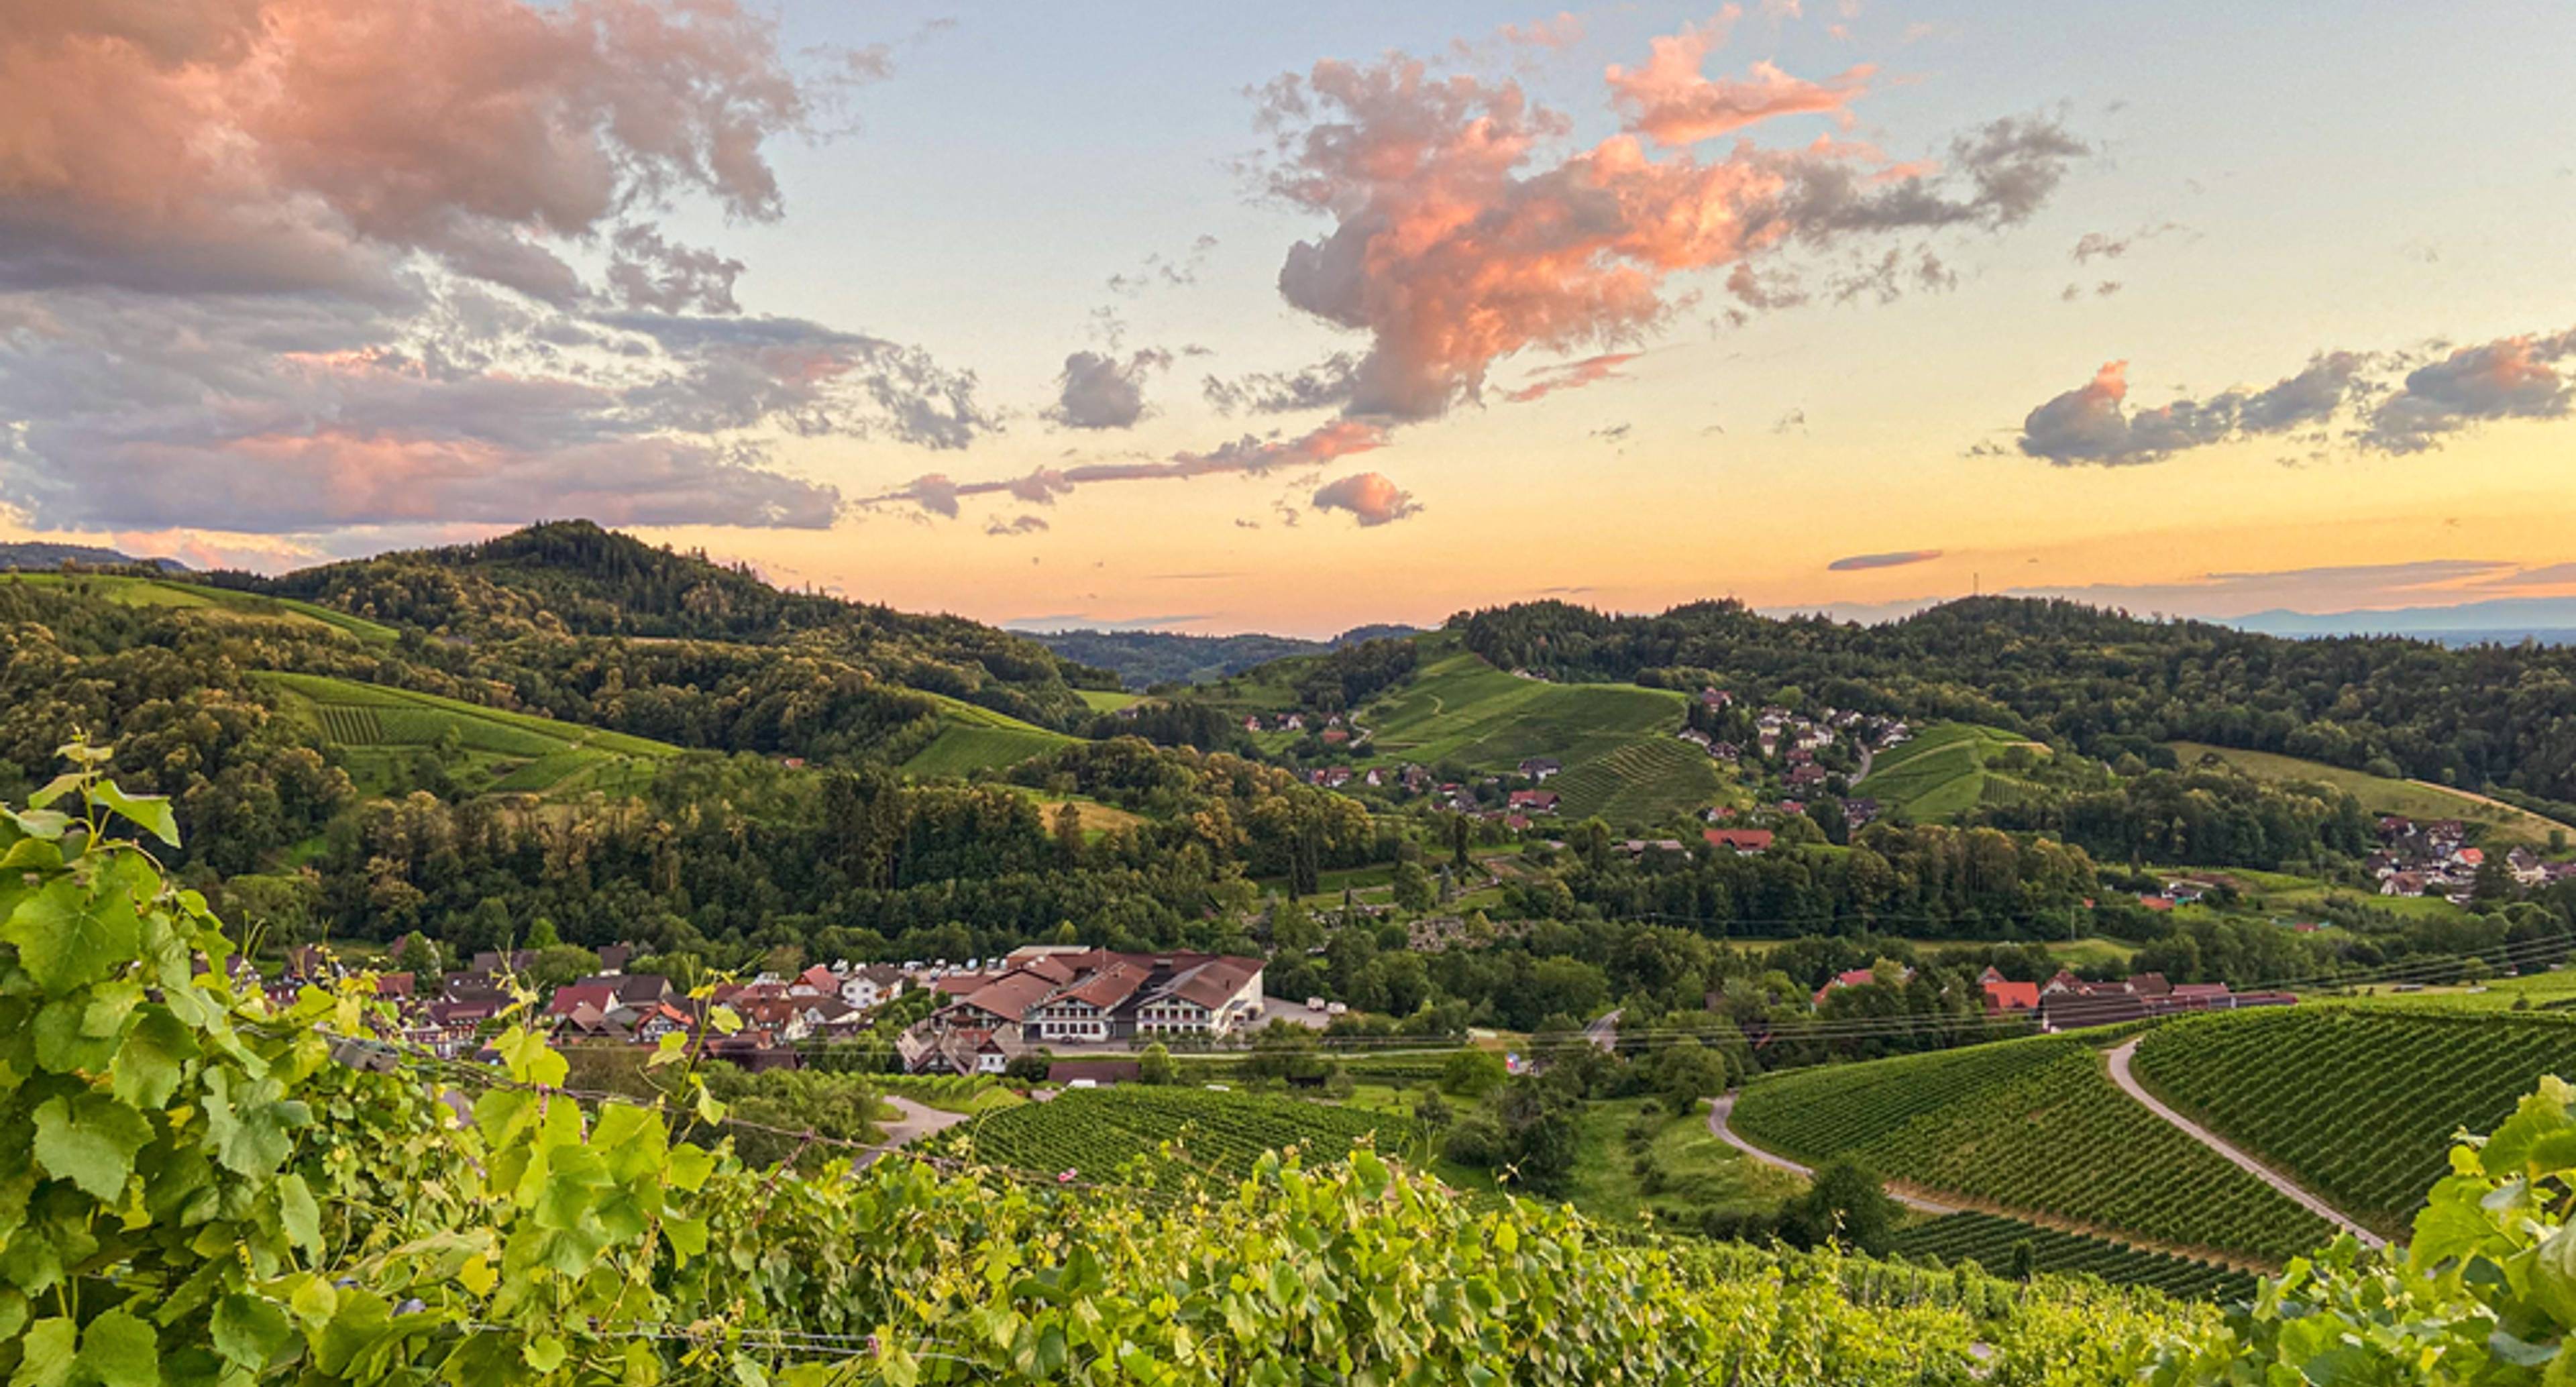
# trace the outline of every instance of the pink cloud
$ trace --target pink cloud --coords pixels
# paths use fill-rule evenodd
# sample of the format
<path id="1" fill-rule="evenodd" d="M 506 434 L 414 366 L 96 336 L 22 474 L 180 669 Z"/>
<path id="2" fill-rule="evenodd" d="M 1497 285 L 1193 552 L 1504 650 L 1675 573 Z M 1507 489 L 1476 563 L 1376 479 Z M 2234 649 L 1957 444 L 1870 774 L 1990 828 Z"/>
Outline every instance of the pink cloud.
<path id="1" fill-rule="evenodd" d="M 1619 368 L 1641 356 L 1639 351 L 1601 354 L 1548 368 L 1536 374 L 1528 384 L 1507 393 L 1504 398 L 1511 403 L 1527 403 L 1561 390 L 1577 389 L 1605 380 L 1626 378 Z"/>
<path id="2" fill-rule="evenodd" d="M 1668 147 L 1694 144 L 1780 115 L 1840 111 L 1866 92 L 1874 66 L 1858 65 L 1820 83 L 1791 76 L 1768 60 L 1754 63 L 1748 80 L 1710 80 L 1702 71 L 1707 55 L 1721 42 L 1732 15 L 1722 15 L 1716 21 L 1652 40 L 1648 64 L 1638 70 L 1611 66 L 1606 75 L 1617 104 L 1626 112 L 1626 127 Z"/>
<path id="3" fill-rule="evenodd" d="M 463 273 L 561 301 L 579 290 L 573 271 L 544 242 L 593 234 L 631 207 L 685 189 L 713 194 L 733 216 L 774 217 L 780 192 L 761 148 L 767 136 L 803 124 L 806 99 L 780 63 L 769 25 L 729 0 L 585 0 L 553 7 L 508 0 L 173 0 L 145 7 L 41 0 L 16 7 L 0 48 L 0 86 L 14 97 L 0 125 L 0 277 L 165 288 L 363 288 L 390 294 L 399 257 L 423 251 Z"/>
<path id="4" fill-rule="evenodd" d="M 1379 526 L 1417 514 L 1421 509 L 1410 493 L 1402 490 L 1388 477 L 1372 471 L 1352 474 L 1325 485 L 1313 494 L 1310 503 L 1318 509 L 1339 509 L 1351 513 L 1362 527 Z"/>
<path id="5" fill-rule="evenodd" d="M 1889 174 L 1884 157 L 1863 146 L 1830 142 L 1784 151 L 1743 143 L 1706 160 L 1685 149 L 1652 156 L 1637 133 L 1619 134 L 1552 164 L 1538 161 L 1539 146 L 1570 129 L 1564 117 L 1530 103 L 1516 82 L 1437 75 L 1401 54 L 1371 66 L 1329 60 L 1266 87 L 1259 121 L 1275 140 L 1267 186 L 1279 199 L 1334 218 L 1332 233 L 1291 247 L 1278 279 L 1287 302 L 1330 323 L 1370 334 L 1371 348 L 1354 373 L 1347 414 L 1399 420 L 1429 418 L 1479 394 L 1491 362 L 1520 350 L 1618 346 L 1659 325 L 1667 311 L 1663 283 L 1674 274 L 1742 261 L 1793 240 L 1819 249 L 1847 239 L 1960 225 L 2014 225 L 2047 199 L 2084 145 L 2046 121 L 2001 119 L 1955 141 L 1944 171 Z M 1838 106 L 1858 93 L 1859 69 L 1810 94 L 1789 79 L 1746 86 L 1724 116 L 1738 126 L 1794 110 Z M 1721 103 L 1666 110 L 1685 96 L 1668 46 L 1638 81 L 1661 130 L 1718 119 Z"/>

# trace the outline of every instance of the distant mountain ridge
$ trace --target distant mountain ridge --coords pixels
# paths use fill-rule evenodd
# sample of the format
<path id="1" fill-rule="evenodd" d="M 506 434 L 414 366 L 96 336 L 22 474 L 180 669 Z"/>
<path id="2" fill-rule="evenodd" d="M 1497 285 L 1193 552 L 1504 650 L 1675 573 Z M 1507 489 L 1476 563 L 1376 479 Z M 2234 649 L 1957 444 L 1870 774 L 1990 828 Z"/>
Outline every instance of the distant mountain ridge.
<path id="1" fill-rule="evenodd" d="M 170 573 L 189 573 L 195 571 L 180 561 L 165 557 L 137 557 L 104 547 L 43 541 L 0 542 L 0 569 L 19 570 L 55 569 L 69 562 L 91 567 L 151 567 Z"/>
<path id="2" fill-rule="evenodd" d="M 1129 688 L 1141 689 L 1164 683 L 1205 683 L 1281 659 L 1324 652 L 1374 639 L 1407 637 L 1419 633 L 1420 628 L 1383 622 L 1354 628 L 1326 641 L 1252 633 L 1212 636 L 1145 630 L 1076 630 L 1023 632 L 1060 655 L 1085 665 L 1113 670 Z"/>
<path id="3" fill-rule="evenodd" d="M 2223 620 L 2223 624 L 2258 633 L 2295 638 L 2340 635 L 2389 635 L 2434 640 L 2445 644 L 2516 643 L 2527 638 L 2546 644 L 2576 644 L 2576 598 L 2497 598 L 2451 605 L 2309 613 L 2275 609 Z"/>

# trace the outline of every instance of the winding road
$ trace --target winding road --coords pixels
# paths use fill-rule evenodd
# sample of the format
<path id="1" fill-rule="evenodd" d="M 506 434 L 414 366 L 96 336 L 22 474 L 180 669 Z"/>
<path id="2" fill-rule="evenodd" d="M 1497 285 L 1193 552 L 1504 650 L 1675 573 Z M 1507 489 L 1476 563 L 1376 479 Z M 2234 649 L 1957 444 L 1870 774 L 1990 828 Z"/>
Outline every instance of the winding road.
<path id="1" fill-rule="evenodd" d="M 2351 1234 L 2366 1247 L 2384 1247 L 2387 1241 L 2293 1182 L 2156 1098 L 2136 1079 L 2130 1062 L 2141 1038 L 2132 1038 L 2106 1053 L 2110 1075 L 2124 1092 L 2173 1126 L 2252 1175 L 2302 1207 Z"/>
<path id="2" fill-rule="evenodd" d="M 1757 1147 L 1731 1130 L 1729 1119 L 1737 1094 L 1730 1092 L 1718 1096 L 1712 1100 L 1708 1123 L 1711 1132 L 1732 1147 L 1758 1162 L 1810 1179 L 1815 1175 L 1812 1168 Z M 1906 1208 L 1929 1215 L 1941 1215 L 1959 1212 L 1955 1208 L 1891 1189 L 1887 1193 Z"/>

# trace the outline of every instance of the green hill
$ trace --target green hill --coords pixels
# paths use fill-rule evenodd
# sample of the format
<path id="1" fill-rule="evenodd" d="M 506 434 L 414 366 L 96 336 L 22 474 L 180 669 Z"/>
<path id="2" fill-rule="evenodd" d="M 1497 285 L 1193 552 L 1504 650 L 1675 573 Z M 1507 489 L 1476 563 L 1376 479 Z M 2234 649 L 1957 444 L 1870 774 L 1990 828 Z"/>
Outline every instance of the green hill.
<path id="1" fill-rule="evenodd" d="M 1681 693 L 1619 684 L 1561 684 L 1517 677 L 1460 648 L 1455 635 L 1442 633 L 1420 638 L 1423 662 L 1412 676 L 1362 709 L 1357 720 L 1372 733 L 1368 761 L 1373 764 L 1452 762 L 1477 773 L 1513 774 L 1525 758 L 1553 757 L 1565 768 L 1547 784 L 1562 795 L 1561 816 L 1571 819 L 1598 814 L 1619 823 L 1652 824 L 1723 798 L 1728 785 L 1715 764 L 1702 750 L 1677 738 L 1688 705 Z"/>
<path id="2" fill-rule="evenodd" d="M 1902 807 L 1919 821 L 1939 820 L 1983 804 L 2010 802 L 2035 792 L 2037 786 L 1997 766 L 2017 749 L 2026 756 L 2047 756 L 2049 748 L 2006 730 L 1965 723 L 1935 723 L 1910 740 L 1875 757 L 1870 774 L 1853 788 L 1856 795 L 1875 798 L 1890 807 Z"/>
<path id="3" fill-rule="evenodd" d="M 393 628 L 305 601 L 246 592 L 171 579 L 109 574 L 70 574 L 39 572 L 0 572 L 0 581 L 37 585 L 95 597 L 118 605 L 192 611 L 214 618 L 268 619 L 334 628 L 368 642 L 390 644 L 397 638 Z"/>
<path id="4" fill-rule="evenodd" d="M 282 694 L 290 713 L 305 718 L 363 791 L 374 792 L 400 779 L 399 766 L 426 752 L 437 756 L 460 792 L 562 795 L 587 791 L 629 792 L 651 775 L 655 763 L 678 753 L 676 748 L 648 739 L 470 704 L 443 697 L 305 674 L 266 673 L 256 677 Z"/>
<path id="5" fill-rule="evenodd" d="M 2113 1084 L 2091 1037 L 2068 1034 L 1767 1076 L 1746 1086 L 1733 1111 L 1734 1130 L 1762 1147 L 1811 1163 L 1853 1156 L 1890 1178 L 1932 1192 L 2055 1220 L 2160 1249 L 2198 1251 L 2275 1264 L 2328 1241 L 2328 1225 L 2133 1101 Z"/>
<path id="6" fill-rule="evenodd" d="M 2221 747 L 2190 741 L 2167 742 L 2185 767 L 2211 756 L 2254 778 L 2288 784 L 2319 784 L 2352 794 L 2368 812 L 2428 819 L 2456 819 L 2485 826 L 2487 841 L 2541 845 L 2548 842 L 2554 832 L 2576 836 L 2576 830 L 2541 815 L 2474 794 L 2416 780 L 2394 779 L 2280 754 Z"/>
<path id="7" fill-rule="evenodd" d="M 2543 1074 L 2576 1075 L 2576 1017 L 2322 1004 L 2182 1019 L 2147 1035 L 2135 1055 L 2133 1071 L 2157 1095 L 2262 1159 L 2359 1221 L 2388 1234 L 2401 1234 L 2433 1181 L 2447 1171 L 2446 1154 L 2457 1131 L 2492 1132 Z"/>
<path id="8" fill-rule="evenodd" d="M 939 695 L 926 695 L 938 702 L 940 728 L 931 742 L 901 765 L 902 772 L 919 777 L 963 777 L 979 770 L 999 770 L 1033 757 L 1050 754 L 1076 740 L 1066 735 L 1032 725 L 998 712 Z"/>

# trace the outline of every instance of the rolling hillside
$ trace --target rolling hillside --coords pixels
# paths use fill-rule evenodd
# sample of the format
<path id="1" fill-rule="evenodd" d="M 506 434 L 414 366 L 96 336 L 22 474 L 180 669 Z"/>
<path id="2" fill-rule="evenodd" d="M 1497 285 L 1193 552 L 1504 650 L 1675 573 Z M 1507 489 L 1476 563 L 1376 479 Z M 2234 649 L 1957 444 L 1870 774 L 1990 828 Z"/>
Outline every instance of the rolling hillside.
<path id="1" fill-rule="evenodd" d="M 1854 1156 L 1887 1177 L 1932 1193 L 2049 1219 L 2163 1250 L 2220 1253 L 2236 1261 L 2275 1264 L 2328 1240 L 2328 1225 L 2132 1100 L 2114 1085 L 2090 1036 L 2041 1037 L 1850 1065 L 1788 1072 L 1749 1083 L 1735 1105 L 1732 1126 L 1747 1140 L 1810 1164 Z"/>
<path id="2" fill-rule="evenodd" d="M 2544 1075 L 2576 1076 L 2576 1017 L 2391 1007 L 2314 1005 L 2185 1019 L 2148 1034 L 2135 1053 L 2134 1072 L 2150 1090 L 2378 1232 L 2401 1234 L 2445 1164 L 2452 1137 L 2458 1131 L 2492 1132 Z"/>
<path id="3" fill-rule="evenodd" d="M 1906 809 L 1916 820 L 1929 821 L 1952 816 L 1984 803 L 2011 802 L 2033 791 L 2031 784 L 1995 766 L 2015 747 L 2035 756 L 2047 756 L 2049 748 L 2004 730 L 1967 723 L 1937 723 L 1923 729 L 1913 739 L 1876 756 L 1869 775 L 1853 789 L 1855 794 L 1879 799 L 1884 805 Z"/>
<path id="4" fill-rule="evenodd" d="M 1007 715 L 940 695 L 929 694 L 940 706 L 940 729 L 933 740 L 899 767 L 904 773 L 919 777 L 963 777 L 979 770 L 998 770 L 1036 756 L 1046 755 L 1073 742 L 1074 738 L 1017 720 Z"/>
<path id="5" fill-rule="evenodd" d="M 124 606 L 186 610 L 216 619 L 231 618 L 279 620 L 334 628 L 366 642 L 390 644 L 397 636 L 392 628 L 309 602 L 232 590 L 166 578 L 148 578 L 126 575 L 67 574 L 43 572 L 0 572 L 0 581 L 60 588 Z"/>
<path id="6" fill-rule="evenodd" d="M 1311 1163 L 1341 1159 L 1357 1141 L 1370 1140 L 1387 1153 L 1399 1152 L 1414 1134 L 1410 1118 L 1280 1096 L 1181 1087 L 1161 1088 L 1132 1085 L 1067 1092 L 1048 1102 L 1015 1107 L 986 1117 L 948 1139 L 980 1161 L 1049 1174 L 1070 1171 L 1093 1181 L 1117 1178 L 1122 1170 L 1141 1169 L 1160 1182 L 1199 1173 L 1226 1180 L 1241 1178 L 1264 1152 L 1297 1146 Z"/>
<path id="7" fill-rule="evenodd" d="M 1563 796 L 1562 817 L 1577 818 L 1597 814 L 1625 824 L 1651 824 L 1722 799 L 1728 785 L 1715 764 L 1698 748 L 1677 738 L 1687 703 L 1680 693 L 1616 684 L 1566 685 L 1517 677 L 1460 648 L 1453 635 L 1423 637 L 1422 664 L 1414 675 L 1361 710 L 1358 721 L 1372 732 L 1371 764 L 1454 762 L 1474 772 L 1512 774 L 1526 757 L 1554 757 L 1565 767 L 1548 785 Z"/>
<path id="8" fill-rule="evenodd" d="M 2429 819 L 2453 818 L 2485 826 L 2487 841 L 2544 845 L 2555 831 L 2576 837 L 2576 829 L 2522 809 L 2467 792 L 2415 780 L 2392 779 L 2286 755 L 2221 747 L 2186 740 L 2167 743 L 2186 767 L 2212 755 L 2251 777 L 2282 783 L 2315 783 L 2353 794 L 2369 812 Z"/>
<path id="9" fill-rule="evenodd" d="M 648 739 L 478 706 L 442 697 L 304 674 L 268 673 L 257 677 L 283 694 L 289 711 L 306 719 L 363 791 L 374 792 L 398 780 L 401 764 L 426 752 L 437 756 L 458 789 L 466 793 L 562 795 L 589 791 L 630 792 L 652 774 L 655 763 L 677 754 L 677 749 Z"/>

